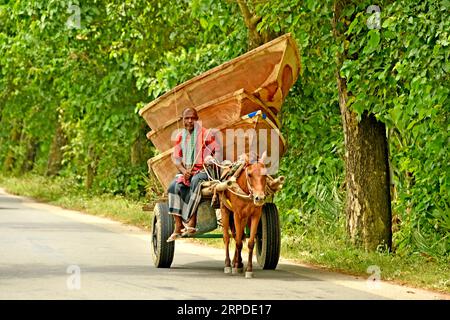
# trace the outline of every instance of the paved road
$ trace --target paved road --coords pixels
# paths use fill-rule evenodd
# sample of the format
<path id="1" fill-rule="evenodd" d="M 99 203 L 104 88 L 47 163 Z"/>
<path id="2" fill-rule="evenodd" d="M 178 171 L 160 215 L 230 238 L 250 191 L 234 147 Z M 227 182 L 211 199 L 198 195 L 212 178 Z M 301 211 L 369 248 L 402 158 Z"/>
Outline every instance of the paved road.
<path id="1" fill-rule="evenodd" d="M 156 269 L 151 261 L 149 232 L 106 219 L 35 202 L 29 199 L 8 195 L 0 188 L 0 299 L 150 299 L 154 300 L 179 299 L 199 300 L 210 299 L 273 299 L 277 300 L 322 299 L 444 299 L 449 297 L 431 292 L 380 282 L 370 287 L 365 279 L 328 272 L 281 260 L 276 270 L 254 270 L 255 278 L 251 279 L 223 274 L 223 250 L 201 246 L 186 240 L 177 240 L 173 265 L 171 269 Z"/>

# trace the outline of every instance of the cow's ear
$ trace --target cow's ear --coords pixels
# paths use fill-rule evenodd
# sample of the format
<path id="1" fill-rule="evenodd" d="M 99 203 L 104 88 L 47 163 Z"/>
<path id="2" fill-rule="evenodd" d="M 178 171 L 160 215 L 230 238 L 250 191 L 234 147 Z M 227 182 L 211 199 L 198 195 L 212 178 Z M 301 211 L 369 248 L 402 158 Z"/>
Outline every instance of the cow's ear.
<path id="1" fill-rule="evenodd" d="M 249 162 L 252 164 L 257 162 L 258 160 L 258 155 L 255 151 L 251 151 L 249 154 Z"/>
<path id="2" fill-rule="evenodd" d="M 249 158 L 248 154 L 244 153 L 240 155 L 238 159 L 240 161 L 242 161 L 247 164 L 249 163 Z"/>
<path id="3" fill-rule="evenodd" d="M 259 162 L 264 164 L 267 157 L 267 151 L 264 151 L 259 160 Z"/>

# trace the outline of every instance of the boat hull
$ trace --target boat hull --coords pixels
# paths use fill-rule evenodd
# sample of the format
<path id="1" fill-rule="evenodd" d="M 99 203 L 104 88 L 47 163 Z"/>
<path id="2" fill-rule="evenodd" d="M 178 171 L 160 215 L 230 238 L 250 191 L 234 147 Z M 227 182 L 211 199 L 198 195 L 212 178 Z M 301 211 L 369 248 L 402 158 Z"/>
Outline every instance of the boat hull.
<path id="1" fill-rule="evenodd" d="M 179 118 L 184 108 L 199 106 L 241 89 L 246 91 L 259 99 L 275 114 L 279 112 L 283 102 L 293 84 L 297 80 L 300 69 L 300 58 L 297 46 L 290 34 L 286 34 L 261 46 L 187 81 L 171 90 L 142 108 L 139 113 L 145 120 L 152 130 L 156 131 L 169 121 Z"/>
<path id="2" fill-rule="evenodd" d="M 202 105 L 196 108 L 200 121 L 201 125 L 206 128 L 222 128 L 230 126 L 239 121 L 241 117 L 252 112 L 260 110 L 279 128 L 279 120 L 264 104 L 254 97 L 241 89 L 238 91 Z M 156 131 L 150 131 L 147 136 L 158 150 L 163 151 L 170 149 L 174 144 L 175 139 L 177 135 L 183 127 L 183 123 L 181 118 L 177 118 L 167 123 L 160 129 Z"/>

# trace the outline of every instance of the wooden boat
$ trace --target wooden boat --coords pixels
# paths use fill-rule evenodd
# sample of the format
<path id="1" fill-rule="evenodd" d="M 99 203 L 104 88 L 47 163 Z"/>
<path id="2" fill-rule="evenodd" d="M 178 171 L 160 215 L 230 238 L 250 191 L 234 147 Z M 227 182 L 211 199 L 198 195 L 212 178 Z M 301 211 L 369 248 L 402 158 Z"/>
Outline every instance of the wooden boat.
<path id="1" fill-rule="evenodd" d="M 280 125 L 278 118 L 261 102 L 250 94 L 246 93 L 243 88 L 237 91 L 196 107 L 202 126 L 206 128 L 223 128 L 231 125 L 241 120 L 241 117 L 254 111 L 261 110 L 278 128 Z M 156 131 L 150 131 L 147 136 L 158 150 L 164 151 L 173 147 L 173 140 L 176 136 L 177 132 L 183 128 L 183 123 L 181 118 L 177 118 L 171 120 L 164 124 L 162 128 Z"/>
<path id="2" fill-rule="evenodd" d="M 245 90 L 259 99 L 276 115 L 280 110 L 283 102 L 289 90 L 298 78 L 300 67 L 300 56 L 294 40 L 290 34 L 286 34 L 267 43 L 179 85 L 140 109 L 139 113 L 155 132 L 167 123 L 181 116 L 182 110 L 187 107 L 195 107 L 204 104 L 241 89 Z"/>
<path id="3" fill-rule="evenodd" d="M 222 150 L 223 158 L 232 161 L 236 161 L 241 154 L 245 152 L 253 151 L 258 153 L 260 157 L 265 150 L 268 156 L 269 161 L 265 163 L 269 170 L 268 174 L 275 174 L 278 168 L 278 163 L 285 151 L 286 143 L 279 130 L 273 122 L 260 111 L 241 117 L 236 123 L 225 125 L 218 129 L 222 134 Z M 173 147 L 160 154 L 148 160 L 149 170 L 152 170 L 156 177 L 160 182 L 166 191 L 168 186 L 178 172 L 172 160 Z"/>

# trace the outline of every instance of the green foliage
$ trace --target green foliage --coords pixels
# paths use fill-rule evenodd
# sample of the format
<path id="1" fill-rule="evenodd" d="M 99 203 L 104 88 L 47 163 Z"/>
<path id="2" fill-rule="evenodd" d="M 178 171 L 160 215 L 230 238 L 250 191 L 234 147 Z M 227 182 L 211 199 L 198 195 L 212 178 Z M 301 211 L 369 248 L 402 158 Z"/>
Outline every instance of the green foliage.
<path id="1" fill-rule="evenodd" d="M 347 78 L 348 89 L 354 98 L 352 107 L 359 114 L 367 110 L 373 113 L 386 124 L 389 130 L 391 162 L 397 192 L 393 200 L 394 213 L 401 221 L 400 232 L 395 235 L 399 250 L 411 249 L 437 256 L 450 253 L 450 212 L 449 208 L 450 198 L 449 168 L 450 158 L 448 151 L 449 136 L 450 105 L 448 84 L 450 80 L 448 65 L 450 54 L 448 41 L 449 37 L 450 22 L 444 13 L 449 10 L 444 1 L 424 1 L 417 3 L 406 1 L 397 1 L 392 3 L 387 1 L 381 12 L 381 29 L 372 29 L 366 28 L 368 16 L 361 7 L 354 7 L 354 12 L 344 18 L 352 21 L 347 33 L 348 45 L 348 58 L 344 63 L 341 73 Z"/>
<path id="2" fill-rule="evenodd" d="M 1 6 L 2 26 L 0 37 L 0 66 L 2 71 L 0 81 L 0 164 L 12 158 L 15 173 L 20 174 L 27 155 L 26 142 L 31 139 L 36 140 L 36 157 L 33 170 L 42 174 L 46 173 L 49 154 L 57 128 L 61 127 L 67 142 L 62 148 L 63 167 L 58 175 L 75 178 L 81 185 L 87 178 L 87 167 L 91 168 L 95 175 L 93 187 L 95 191 L 139 197 L 145 194 L 147 167 L 146 161 L 154 152 L 150 143 L 142 143 L 148 130 L 143 120 L 135 112 L 142 106 L 174 86 L 243 52 L 244 45 L 231 45 L 245 42 L 245 25 L 235 28 L 240 19 L 233 4 L 210 1 L 176 1 L 169 5 L 164 1 L 100 1 L 89 3 L 73 1 L 71 8 L 66 1 L 34 1 L 31 5 L 20 1 L 13 1 Z M 67 22 L 79 13 L 80 28 L 68 28 Z M 133 153 L 141 154 L 139 159 L 131 159 Z"/>
<path id="3" fill-rule="evenodd" d="M 450 22 L 447 18 L 448 3 L 444 1 L 424 1 L 419 4 L 411 1 L 385 1 L 380 4 L 379 30 L 376 23 L 377 16 L 366 11 L 372 3 L 368 1 L 353 2 L 347 5 L 336 28 L 345 32 L 347 38 L 335 40 L 332 34 L 332 1 L 272 1 L 258 3 L 255 8 L 262 18 L 257 30 L 293 32 L 301 52 L 303 72 L 283 106 L 283 131 L 289 142 L 289 150 L 282 163 L 282 171 L 290 181 L 276 201 L 283 210 L 282 217 L 286 227 L 303 229 L 306 221 L 311 221 L 311 215 L 325 216 L 331 211 L 330 222 L 341 213 L 342 201 L 333 199 L 342 199 L 343 165 L 343 136 L 340 124 L 335 73 L 336 52 L 347 53 L 339 74 L 347 79 L 350 107 L 360 115 L 365 111 L 370 111 L 389 128 L 391 164 L 395 189 L 393 196 L 393 215 L 400 221 L 394 234 L 394 247 L 400 252 L 423 252 L 437 257 L 450 254 L 449 166 L 449 86 L 449 36 Z M 325 198 L 330 203 L 324 208 Z"/>

